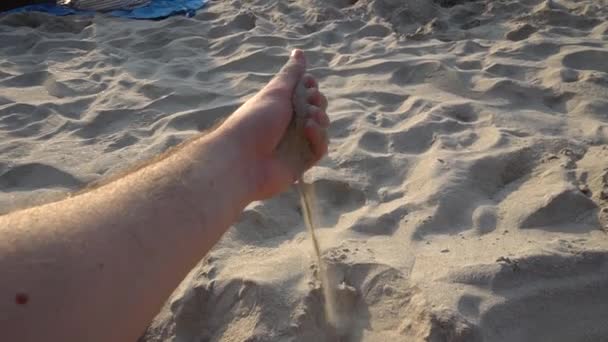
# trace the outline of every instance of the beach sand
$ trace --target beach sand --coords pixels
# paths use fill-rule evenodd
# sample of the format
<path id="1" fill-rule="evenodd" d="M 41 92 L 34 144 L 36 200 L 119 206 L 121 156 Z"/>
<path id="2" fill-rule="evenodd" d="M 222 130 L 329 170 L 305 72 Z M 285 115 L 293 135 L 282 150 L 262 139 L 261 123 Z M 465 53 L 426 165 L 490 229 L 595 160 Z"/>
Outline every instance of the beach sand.
<path id="1" fill-rule="evenodd" d="M 338 338 L 326 325 L 312 246 L 304 225 L 297 193 L 292 190 L 267 201 L 249 204 L 241 218 L 180 285 L 142 337 L 141 341 L 406 341 L 567 342 L 608 341 L 608 1 L 324 0 L 213 0 L 193 18 L 175 17 L 160 21 L 138 21 L 106 17 L 54 17 L 37 13 L 0 15 L 0 213 L 56 199 L 149 158 L 209 127 L 230 113 L 265 84 L 283 64 L 292 48 L 305 49 L 310 67 L 330 101 L 331 143 L 328 156 L 305 175 L 314 186 L 323 259 L 343 290 L 340 309 L 348 318 L 346 333 Z"/>

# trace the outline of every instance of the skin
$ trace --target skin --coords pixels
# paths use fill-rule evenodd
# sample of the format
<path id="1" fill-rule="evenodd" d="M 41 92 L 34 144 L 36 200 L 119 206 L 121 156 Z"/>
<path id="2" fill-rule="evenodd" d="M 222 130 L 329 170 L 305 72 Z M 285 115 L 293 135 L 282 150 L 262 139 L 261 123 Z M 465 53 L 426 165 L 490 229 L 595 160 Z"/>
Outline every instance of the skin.
<path id="1" fill-rule="evenodd" d="M 317 162 L 326 152 L 325 130 L 329 123 L 325 110 L 328 103 L 313 78 L 305 73 L 305 60 L 302 52 L 296 49 L 288 62 L 272 81 L 241 107 L 214 131 L 196 138 L 164 157 L 121 178 L 85 193 L 56 202 L 0 216 L 0 330 L 4 341 L 134 341 L 138 338 L 172 292 L 193 266 L 208 252 L 251 201 L 268 198 L 286 189 L 305 170 L 293 170 L 275 151 L 291 119 L 292 113 L 292 92 L 299 79 L 305 77 L 311 116 L 304 131 Z"/>

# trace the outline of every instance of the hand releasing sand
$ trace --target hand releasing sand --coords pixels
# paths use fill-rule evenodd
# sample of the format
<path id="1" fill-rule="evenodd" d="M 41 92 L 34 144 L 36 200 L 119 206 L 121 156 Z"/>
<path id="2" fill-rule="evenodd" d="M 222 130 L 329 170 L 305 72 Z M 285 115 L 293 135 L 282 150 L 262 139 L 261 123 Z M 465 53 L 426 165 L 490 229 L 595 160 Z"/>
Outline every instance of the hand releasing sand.
<path id="1" fill-rule="evenodd" d="M 277 152 L 281 159 L 285 160 L 296 176 L 300 179 L 303 172 L 313 164 L 315 154 L 306 133 L 307 125 L 311 125 L 311 120 L 323 121 L 324 126 L 328 124 L 325 113 L 327 106 L 327 101 L 324 96 L 319 94 L 318 85 L 311 75 L 305 74 L 297 83 L 293 93 L 292 99 L 294 114 L 286 131 L 278 147 Z M 321 139 L 327 142 L 327 136 L 325 135 Z"/>
<path id="2" fill-rule="evenodd" d="M 0 274 L 11 274 L 0 286 L 0 293 L 11 300 L 0 301 L 2 337 L 8 340 L 33 341 L 45 338 L 51 340 L 122 341 L 135 340 L 173 290 L 188 272 L 213 246 L 250 202 L 274 195 L 281 189 L 289 186 L 304 169 L 296 169 L 275 152 L 290 123 L 293 111 L 293 93 L 305 70 L 305 62 L 302 51 L 296 49 L 281 72 L 219 127 L 206 134 L 200 134 L 190 141 L 121 177 L 62 200 L 0 216 Z M 300 100 L 309 109 L 317 104 L 317 111 L 308 110 L 297 132 L 307 144 L 307 168 L 320 159 L 327 148 L 324 131 L 329 119 L 321 108 L 326 101 L 311 76 L 305 75 L 306 97 Z M 119 312 L 113 312 L 116 305 L 123 305 Z"/>
<path id="3" fill-rule="evenodd" d="M 305 126 L 310 119 L 321 112 L 325 112 L 327 108 L 327 101 L 323 100 L 318 107 L 308 102 L 317 91 L 313 80 L 309 77 L 303 77 L 297 84 L 292 99 L 294 111 L 294 115 L 277 151 L 281 158 L 287 161 L 294 170 L 299 173 L 308 168 L 314 160 L 314 154 L 304 132 Z M 316 221 L 314 189 L 312 185 L 305 183 L 301 174 L 296 184 L 301 200 L 302 213 L 316 257 L 318 269 L 318 274 L 324 299 L 324 316 L 327 321 L 329 328 L 335 330 L 335 335 L 342 335 L 347 329 L 344 313 L 338 311 L 337 293 L 338 285 L 335 278 L 331 276 L 321 256 L 321 247 L 315 231 Z"/>
<path id="4" fill-rule="evenodd" d="M 222 127 L 230 131 L 240 132 L 242 142 L 246 147 L 246 153 L 266 156 L 267 162 L 255 175 L 263 180 L 255 199 L 267 198 L 285 189 L 300 177 L 302 173 L 327 152 L 326 128 L 330 121 L 322 108 L 327 102 L 325 96 L 319 91 L 316 80 L 310 74 L 306 74 L 306 60 L 302 50 L 294 50 L 290 59 L 278 74 L 267 85 L 226 120 Z M 305 115 L 294 118 L 293 113 L 294 109 L 293 104 L 294 92 L 299 82 L 306 88 L 305 104 L 300 104 L 307 109 Z"/>

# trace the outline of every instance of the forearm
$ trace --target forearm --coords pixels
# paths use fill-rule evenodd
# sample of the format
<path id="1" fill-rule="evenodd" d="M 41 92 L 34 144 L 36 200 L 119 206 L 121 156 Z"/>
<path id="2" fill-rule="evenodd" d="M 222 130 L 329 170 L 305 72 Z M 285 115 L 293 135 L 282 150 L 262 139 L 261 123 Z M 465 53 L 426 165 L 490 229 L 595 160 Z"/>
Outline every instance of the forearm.
<path id="1" fill-rule="evenodd" d="M 0 305 L 0 330 L 9 339 L 21 339 L 27 332 L 29 339 L 107 341 L 135 340 L 177 284 L 221 236 L 248 202 L 249 188 L 237 147 L 218 131 L 193 142 L 165 159 L 93 191 L 62 201 L 0 217 L 0 271 L 3 275 L 0 292 L 4 298 Z M 27 294 L 29 301 L 25 304 L 17 304 L 15 296 L 19 293 Z M 38 327 L 29 331 L 28 326 Z"/>

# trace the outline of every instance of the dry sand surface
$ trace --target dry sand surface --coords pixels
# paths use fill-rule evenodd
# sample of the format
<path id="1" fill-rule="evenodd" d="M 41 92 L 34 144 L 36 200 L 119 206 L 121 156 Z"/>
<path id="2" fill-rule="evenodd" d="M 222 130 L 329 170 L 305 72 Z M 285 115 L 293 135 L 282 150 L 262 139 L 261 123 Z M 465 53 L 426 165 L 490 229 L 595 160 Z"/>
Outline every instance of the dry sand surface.
<path id="1" fill-rule="evenodd" d="M 176 17 L 161 21 L 133 21 L 102 16 L 57 18 L 39 14 L 0 15 L 0 212 L 53 199 L 157 154 L 226 116 L 271 78 L 294 47 L 306 49 L 311 70 L 330 99 L 331 143 L 328 157 L 306 175 L 315 186 L 320 225 L 319 234 L 324 260 L 347 294 L 339 308 L 348 318 L 348 332 L 342 341 L 486 341 L 490 342 L 549 341 L 608 341 L 608 154 L 608 1 L 479 0 L 226 0 L 213 1 L 193 18 Z M 303 223 L 297 192 L 291 191 L 268 201 L 250 204 L 240 219 L 182 283 L 140 340 L 144 341 L 337 341 L 325 324 L 314 255 Z"/>

